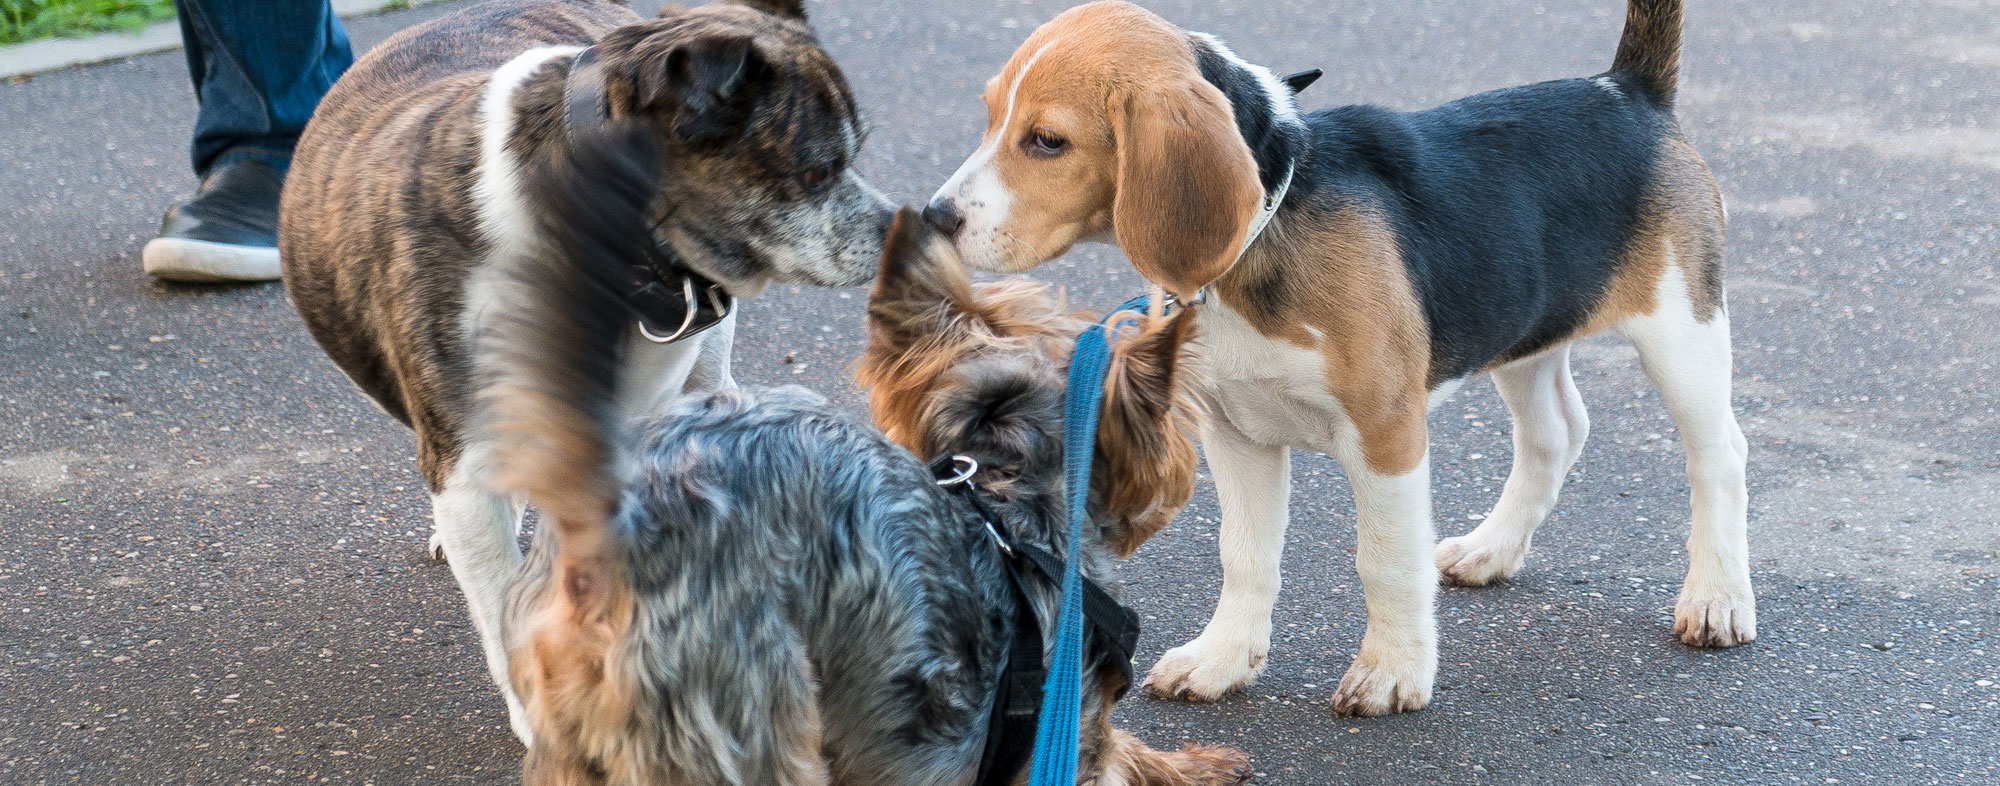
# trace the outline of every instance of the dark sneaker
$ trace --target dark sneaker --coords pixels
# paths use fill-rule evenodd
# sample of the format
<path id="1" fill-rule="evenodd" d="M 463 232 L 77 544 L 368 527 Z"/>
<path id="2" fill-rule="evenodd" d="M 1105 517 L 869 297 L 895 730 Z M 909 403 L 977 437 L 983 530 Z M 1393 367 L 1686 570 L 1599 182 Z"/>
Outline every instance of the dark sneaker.
<path id="1" fill-rule="evenodd" d="M 280 172 L 262 162 L 248 160 L 222 165 L 205 178 L 194 198 L 171 207 L 166 214 L 158 237 L 146 243 L 142 256 L 145 272 L 168 280 L 188 282 L 245 282 L 278 280 L 281 270 L 277 245 L 278 202 L 283 180 Z"/>

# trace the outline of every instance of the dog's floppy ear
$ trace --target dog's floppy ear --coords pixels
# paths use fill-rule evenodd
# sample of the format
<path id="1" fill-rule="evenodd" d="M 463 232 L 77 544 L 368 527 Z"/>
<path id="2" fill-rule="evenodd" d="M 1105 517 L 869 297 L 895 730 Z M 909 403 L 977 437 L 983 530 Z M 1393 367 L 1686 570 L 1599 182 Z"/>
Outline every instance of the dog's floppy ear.
<path id="1" fill-rule="evenodd" d="M 778 17 L 802 21 L 806 19 L 804 0 L 734 0 L 739 4 L 753 8 Z"/>
<path id="2" fill-rule="evenodd" d="M 714 140 L 732 130 L 745 115 L 734 99 L 749 96 L 749 84 L 762 65 L 751 38 L 747 35 L 710 33 L 690 38 L 667 49 L 664 56 L 644 56 L 631 59 L 625 75 L 630 92 L 628 105 L 633 112 L 665 115 L 675 136 L 682 141 L 699 143 Z"/>
<path id="3" fill-rule="evenodd" d="M 952 246 L 910 207 L 899 209 L 885 242 L 878 274 L 868 300 L 868 344 L 854 371 L 857 383 L 870 390 L 871 411 L 876 422 L 890 438 L 914 450 L 919 448 L 917 426 L 930 390 L 937 376 L 950 366 L 973 329 L 972 293 L 969 279 Z"/>
<path id="4" fill-rule="evenodd" d="M 1097 459 L 1092 480 L 1093 491 L 1105 511 L 1103 540 L 1119 556 L 1127 556 L 1166 525 L 1191 498 L 1197 459 L 1190 433 L 1199 414 L 1185 383 L 1182 354 L 1193 333 L 1193 314 L 1183 313 L 1173 317 L 1142 317 L 1138 326 L 1124 329 L 1124 336 L 1114 345 L 1097 438 Z"/>
<path id="5" fill-rule="evenodd" d="M 1141 274 L 1187 300 L 1234 264 L 1263 197 L 1257 166 L 1235 123 L 1230 105 L 1215 87 L 1198 79 L 1111 97 L 1108 112 L 1116 142 L 1117 166 L 1113 226 L 1120 245 Z"/>
<path id="6" fill-rule="evenodd" d="M 912 208 L 906 206 L 898 210 L 885 241 L 878 273 L 867 304 L 870 334 L 869 354 L 910 352 L 913 343 L 923 343 L 953 329 L 963 329 L 971 315 L 973 298 L 969 277 L 951 245 Z"/>

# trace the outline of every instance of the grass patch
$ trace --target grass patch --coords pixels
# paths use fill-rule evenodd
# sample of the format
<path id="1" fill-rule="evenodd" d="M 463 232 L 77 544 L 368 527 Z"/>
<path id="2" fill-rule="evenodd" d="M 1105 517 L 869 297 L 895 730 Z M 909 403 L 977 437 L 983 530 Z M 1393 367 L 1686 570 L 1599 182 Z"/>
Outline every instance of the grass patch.
<path id="1" fill-rule="evenodd" d="M 77 36 L 110 30 L 135 32 L 150 23 L 174 18 L 172 0 L 0 0 L 0 45 L 58 36 Z"/>

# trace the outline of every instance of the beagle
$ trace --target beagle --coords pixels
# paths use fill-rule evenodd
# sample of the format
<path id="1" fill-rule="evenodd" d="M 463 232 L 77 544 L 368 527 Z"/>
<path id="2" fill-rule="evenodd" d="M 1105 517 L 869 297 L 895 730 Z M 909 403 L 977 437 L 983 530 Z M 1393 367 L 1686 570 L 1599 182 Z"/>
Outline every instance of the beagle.
<path id="1" fill-rule="evenodd" d="M 1427 706 L 1436 670 L 1435 584 L 1483 585 L 1515 574 L 1583 446 L 1589 422 L 1569 369 L 1570 342 L 1607 329 L 1629 339 L 1682 431 L 1692 492 L 1691 565 L 1675 609 L 1675 633 L 1691 646 L 1729 647 L 1756 637 L 1746 541 L 1746 443 L 1732 412 L 1730 332 L 1722 285 L 1724 211 L 1711 173 L 1681 132 L 1674 114 L 1682 13 L 1680 0 L 1633 0 L 1610 70 L 1596 76 L 1489 91 L 1416 113 L 1359 105 L 1301 114 L 1292 96 L 1312 75 L 1286 81 L 1237 57 L 1216 37 L 1185 31 L 1128 2 L 1094 2 L 1063 13 L 1033 33 L 985 90 L 989 124 L 982 144 L 926 207 L 972 267 L 1008 272 L 1033 268 L 1084 240 L 1116 241 L 1143 275 L 1188 300 L 1207 294 L 1197 314 L 1211 418 L 1201 437 L 1221 501 L 1222 598 L 1202 635 L 1159 659 L 1146 686 L 1163 695 L 1209 700 L 1251 682 L 1265 666 L 1288 512 L 1290 447 L 1330 452 L 1344 464 L 1358 504 L 1357 564 L 1369 618 L 1359 651 L 1332 699 L 1342 714 L 1377 715 Z M 1431 521 L 1426 413 L 1467 378 L 1489 372 L 1514 418 L 1514 466 L 1496 505 L 1474 531 L 1436 543 Z"/>

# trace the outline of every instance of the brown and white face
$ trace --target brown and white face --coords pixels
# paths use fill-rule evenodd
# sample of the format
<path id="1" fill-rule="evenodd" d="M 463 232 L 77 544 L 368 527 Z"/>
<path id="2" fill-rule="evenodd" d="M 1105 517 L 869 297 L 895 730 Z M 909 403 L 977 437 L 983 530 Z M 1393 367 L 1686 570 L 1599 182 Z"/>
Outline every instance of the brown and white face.
<path id="1" fill-rule="evenodd" d="M 949 236 L 968 266 L 994 272 L 1021 272 L 1061 255 L 1079 240 L 1117 240 L 1143 275 L 1184 296 L 1224 273 L 1234 261 L 1264 196 L 1256 164 L 1237 128 L 1229 101 L 1199 71 L 1191 35 L 1139 7 L 1121 2 L 1097 2 L 1071 9 L 1035 31 L 985 89 L 989 123 L 981 145 L 936 193 L 924 216 Z"/>

